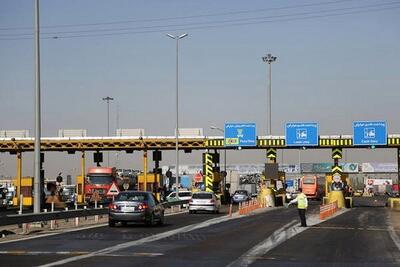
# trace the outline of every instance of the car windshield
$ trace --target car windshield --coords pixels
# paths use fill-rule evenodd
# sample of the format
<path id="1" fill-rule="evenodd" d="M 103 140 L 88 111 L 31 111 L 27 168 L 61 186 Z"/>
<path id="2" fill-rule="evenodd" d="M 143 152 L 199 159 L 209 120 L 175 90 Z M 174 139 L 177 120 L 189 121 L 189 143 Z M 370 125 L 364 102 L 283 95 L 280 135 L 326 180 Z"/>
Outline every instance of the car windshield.
<path id="1" fill-rule="evenodd" d="M 113 178 L 112 176 L 98 175 L 91 175 L 89 176 L 88 177 L 88 183 L 91 184 L 111 184 L 113 182 Z"/>
<path id="2" fill-rule="evenodd" d="M 179 197 L 190 197 L 191 196 L 191 192 L 179 192 Z"/>
<path id="3" fill-rule="evenodd" d="M 238 190 L 240 191 L 236 191 L 235 194 L 243 195 L 247 195 L 247 191 L 243 190 Z"/>
<path id="4" fill-rule="evenodd" d="M 196 193 L 198 194 L 193 194 L 192 198 L 195 199 L 212 199 L 212 194 L 206 193 Z"/>
<path id="5" fill-rule="evenodd" d="M 132 192 L 123 192 L 119 194 L 118 194 L 115 200 L 118 201 L 135 201 L 139 202 L 148 200 L 148 196 L 146 193 Z"/>
<path id="6" fill-rule="evenodd" d="M 304 178 L 303 180 L 303 184 L 314 184 L 315 182 L 315 178 Z"/>

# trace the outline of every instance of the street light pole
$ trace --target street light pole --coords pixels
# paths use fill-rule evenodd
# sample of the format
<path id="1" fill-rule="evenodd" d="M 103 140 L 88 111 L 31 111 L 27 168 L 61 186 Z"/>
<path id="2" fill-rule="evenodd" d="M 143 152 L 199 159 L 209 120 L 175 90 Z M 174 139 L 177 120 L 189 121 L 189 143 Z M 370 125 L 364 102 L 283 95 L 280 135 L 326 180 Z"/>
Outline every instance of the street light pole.
<path id="1" fill-rule="evenodd" d="M 267 120 L 268 118 L 267 125 L 267 133 L 268 135 L 272 135 L 272 89 L 271 91 L 272 83 L 272 71 L 271 64 L 276 61 L 277 57 L 270 55 L 272 54 L 267 54 L 266 56 L 262 57 L 262 60 L 266 63 L 268 64 L 269 68 L 268 74 L 269 78 L 268 87 L 268 104 L 269 102 L 268 109 L 268 113 Z"/>
<path id="2" fill-rule="evenodd" d="M 110 134 L 109 119 L 109 105 L 110 101 L 114 100 L 114 98 L 108 96 L 104 98 L 102 98 L 102 100 L 107 102 L 107 135 L 109 138 Z M 107 165 L 108 163 L 107 167 L 111 167 L 110 166 L 109 151 L 107 151 Z"/>
<path id="3" fill-rule="evenodd" d="M 176 122 L 175 139 L 176 161 L 176 197 L 179 198 L 179 190 L 178 186 L 179 180 L 179 146 L 178 148 L 179 142 L 179 105 L 178 107 L 179 101 L 179 40 L 189 35 L 185 32 L 184 34 L 173 36 L 175 35 L 167 34 L 168 38 L 169 37 L 175 40 L 176 40 Z"/>
<path id="4" fill-rule="evenodd" d="M 44 190 L 40 187 L 41 183 L 41 119 L 41 112 L 40 89 L 40 41 L 39 6 L 39 0 L 35 0 L 35 133 L 34 156 L 34 213 L 40 213 L 41 199 L 41 191 Z"/>

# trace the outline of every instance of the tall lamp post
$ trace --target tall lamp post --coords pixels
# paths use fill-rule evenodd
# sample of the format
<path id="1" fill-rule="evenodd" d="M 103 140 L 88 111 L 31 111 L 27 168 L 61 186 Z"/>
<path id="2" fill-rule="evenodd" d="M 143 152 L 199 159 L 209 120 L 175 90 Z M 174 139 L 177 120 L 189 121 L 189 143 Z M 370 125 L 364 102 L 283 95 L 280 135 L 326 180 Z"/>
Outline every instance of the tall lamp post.
<path id="1" fill-rule="evenodd" d="M 224 190 L 225 190 L 226 184 L 227 167 L 227 160 L 226 153 L 227 151 L 225 147 L 224 149 L 224 169 L 225 175 L 223 181 Z M 218 127 L 214 126 L 210 126 L 210 129 L 219 131 L 224 134 L 225 132 L 224 130 Z"/>
<path id="2" fill-rule="evenodd" d="M 40 38 L 39 9 L 39 0 L 35 0 L 35 28 L 34 32 L 35 40 L 35 106 L 35 132 L 34 155 L 34 204 L 33 202 L 34 213 L 40 213 L 41 203 L 41 193 L 44 189 L 40 187 L 41 183 L 42 176 L 41 178 L 41 116 L 40 83 Z"/>
<path id="3" fill-rule="evenodd" d="M 110 134 L 109 119 L 109 105 L 110 101 L 114 100 L 114 98 L 108 96 L 104 98 L 102 98 L 102 100 L 107 102 L 107 135 L 109 138 Z M 110 167 L 110 164 L 109 153 L 107 150 L 107 165 L 108 163 L 107 167 Z"/>
<path id="4" fill-rule="evenodd" d="M 269 76 L 268 85 L 268 107 L 267 126 L 267 133 L 268 135 L 272 135 L 272 110 L 272 95 L 271 91 L 272 83 L 272 75 L 271 64 L 276 61 L 277 57 L 270 55 L 272 54 L 267 54 L 266 56 L 262 57 L 262 60 L 266 63 L 267 63 L 269 67 L 268 70 L 268 78 Z"/>
<path id="5" fill-rule="evenodd" d="M 179 40 L 189 35 L 185 32 L 184 34 L 178 35 L 175 36 L 171 34 L 167 34 L 167 36 L 175 40 L 176 40 L 176 128 L 175 132 L 176 142 L 175 146 L 176 150 L 176 197 L 179 198 L 179 190 L 178 186 L 179 180 L 179 147 L 178 149 L 179 142 L 178 137 L 179 139 L 179 106 L 178 108 L 179 100 Z"/>

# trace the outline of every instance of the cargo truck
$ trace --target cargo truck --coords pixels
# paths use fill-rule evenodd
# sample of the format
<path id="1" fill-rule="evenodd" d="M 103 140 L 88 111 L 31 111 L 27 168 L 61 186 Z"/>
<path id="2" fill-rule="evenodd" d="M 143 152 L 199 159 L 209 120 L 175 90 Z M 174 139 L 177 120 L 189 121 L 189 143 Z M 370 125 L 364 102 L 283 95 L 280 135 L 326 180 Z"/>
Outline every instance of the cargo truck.
<path id="1" fill-rule="evenodd" d="M 112 201 L 112 196 L 106 196 L 113 183 L 117 183 L 117 179 L 116 168 L 106 167 L 92 167 L 88 169 L 88 170 L 84 188 L 85 196 L 85 203 L 94 203 L 97 197 L 98 203 L 108 203 Z"/>

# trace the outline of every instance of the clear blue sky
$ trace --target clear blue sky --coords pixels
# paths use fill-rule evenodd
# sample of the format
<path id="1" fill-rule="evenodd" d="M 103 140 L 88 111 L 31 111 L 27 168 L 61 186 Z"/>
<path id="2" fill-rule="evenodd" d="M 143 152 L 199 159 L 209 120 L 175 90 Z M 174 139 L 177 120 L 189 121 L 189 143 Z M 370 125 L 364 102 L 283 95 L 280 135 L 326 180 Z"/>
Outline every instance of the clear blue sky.
<path id="1" fill-rule="evenodd" d="M 41 0 L 42 117 L 44 136 L 56 136 L 58 129 L 87 128 L 90 136 L 106 135 L 106 105 L 100 98 L 110 95 L 116 99 L 111 106 L 111 127 L 116 129 L 117 105 L 119 105 L 119 128 L 144 128 L 146 135 L 173 135 L 175 122 L 175 44 L 165 33 L 179 34 L 187 31 L 190 35 L 180 42 L 181 127 L 205 128 L 205 135 L 219 135 L 208 129 L 210 125 L 222 126 L 226 121 L 256 122 L 259 136 L 266 133 L 267 67 L 260 58 L 269 52 L 278 57 L 273 66 L 273 133 L 283 135 L 285 121 L 319 121 L 321 135 L 351 134 L 353 120 L 387 120 L 390 133 L 400 133 L 399 113 L 400 55 L 398 51 L 400 40 L 400 0 L 323 0 L 301 1 L 289 0 L 247 1 L 203 1 L 189 0 L 171 1 Z M 19 0 L 1 0 L 0 5 L 0 129 L 29 129 L 33 135 L 34 54 L 33 45 L 33 1 Z M 363 153 L 353 151 L 351 161 L 394 161 L 394 151 L 375 152 L 366 158 Z M 264 162 L 264 151 L 231 154 L 231 162 Z M 306 151 L 305 161 L 330 160 L 330 151 L 318 153 Z M 66 155 L 55 154 L 47 163 L 55 174 Z M 12 157 L 2 154 L 0 158 L 5 164 L 6 171 L 12 176 L 15 163 Z M 124 165 L 140 166 L 140 153 L 132 157 L 120 156 Z M 78 167 L 78 155 L 73 159 L 69 156 L 64 170 Z M 196 153 L 188 157 L 182 156 L 184 162 L 200 163 L 201 157 Z M 291 151 L 285 157 L 285 162 L 297 162 L 297 152 Z M 173 156 L 166 153 L 164 164 L 174 164 Z M 25 169 L 28 175 L 32 165 L 28 159 Z"/>

